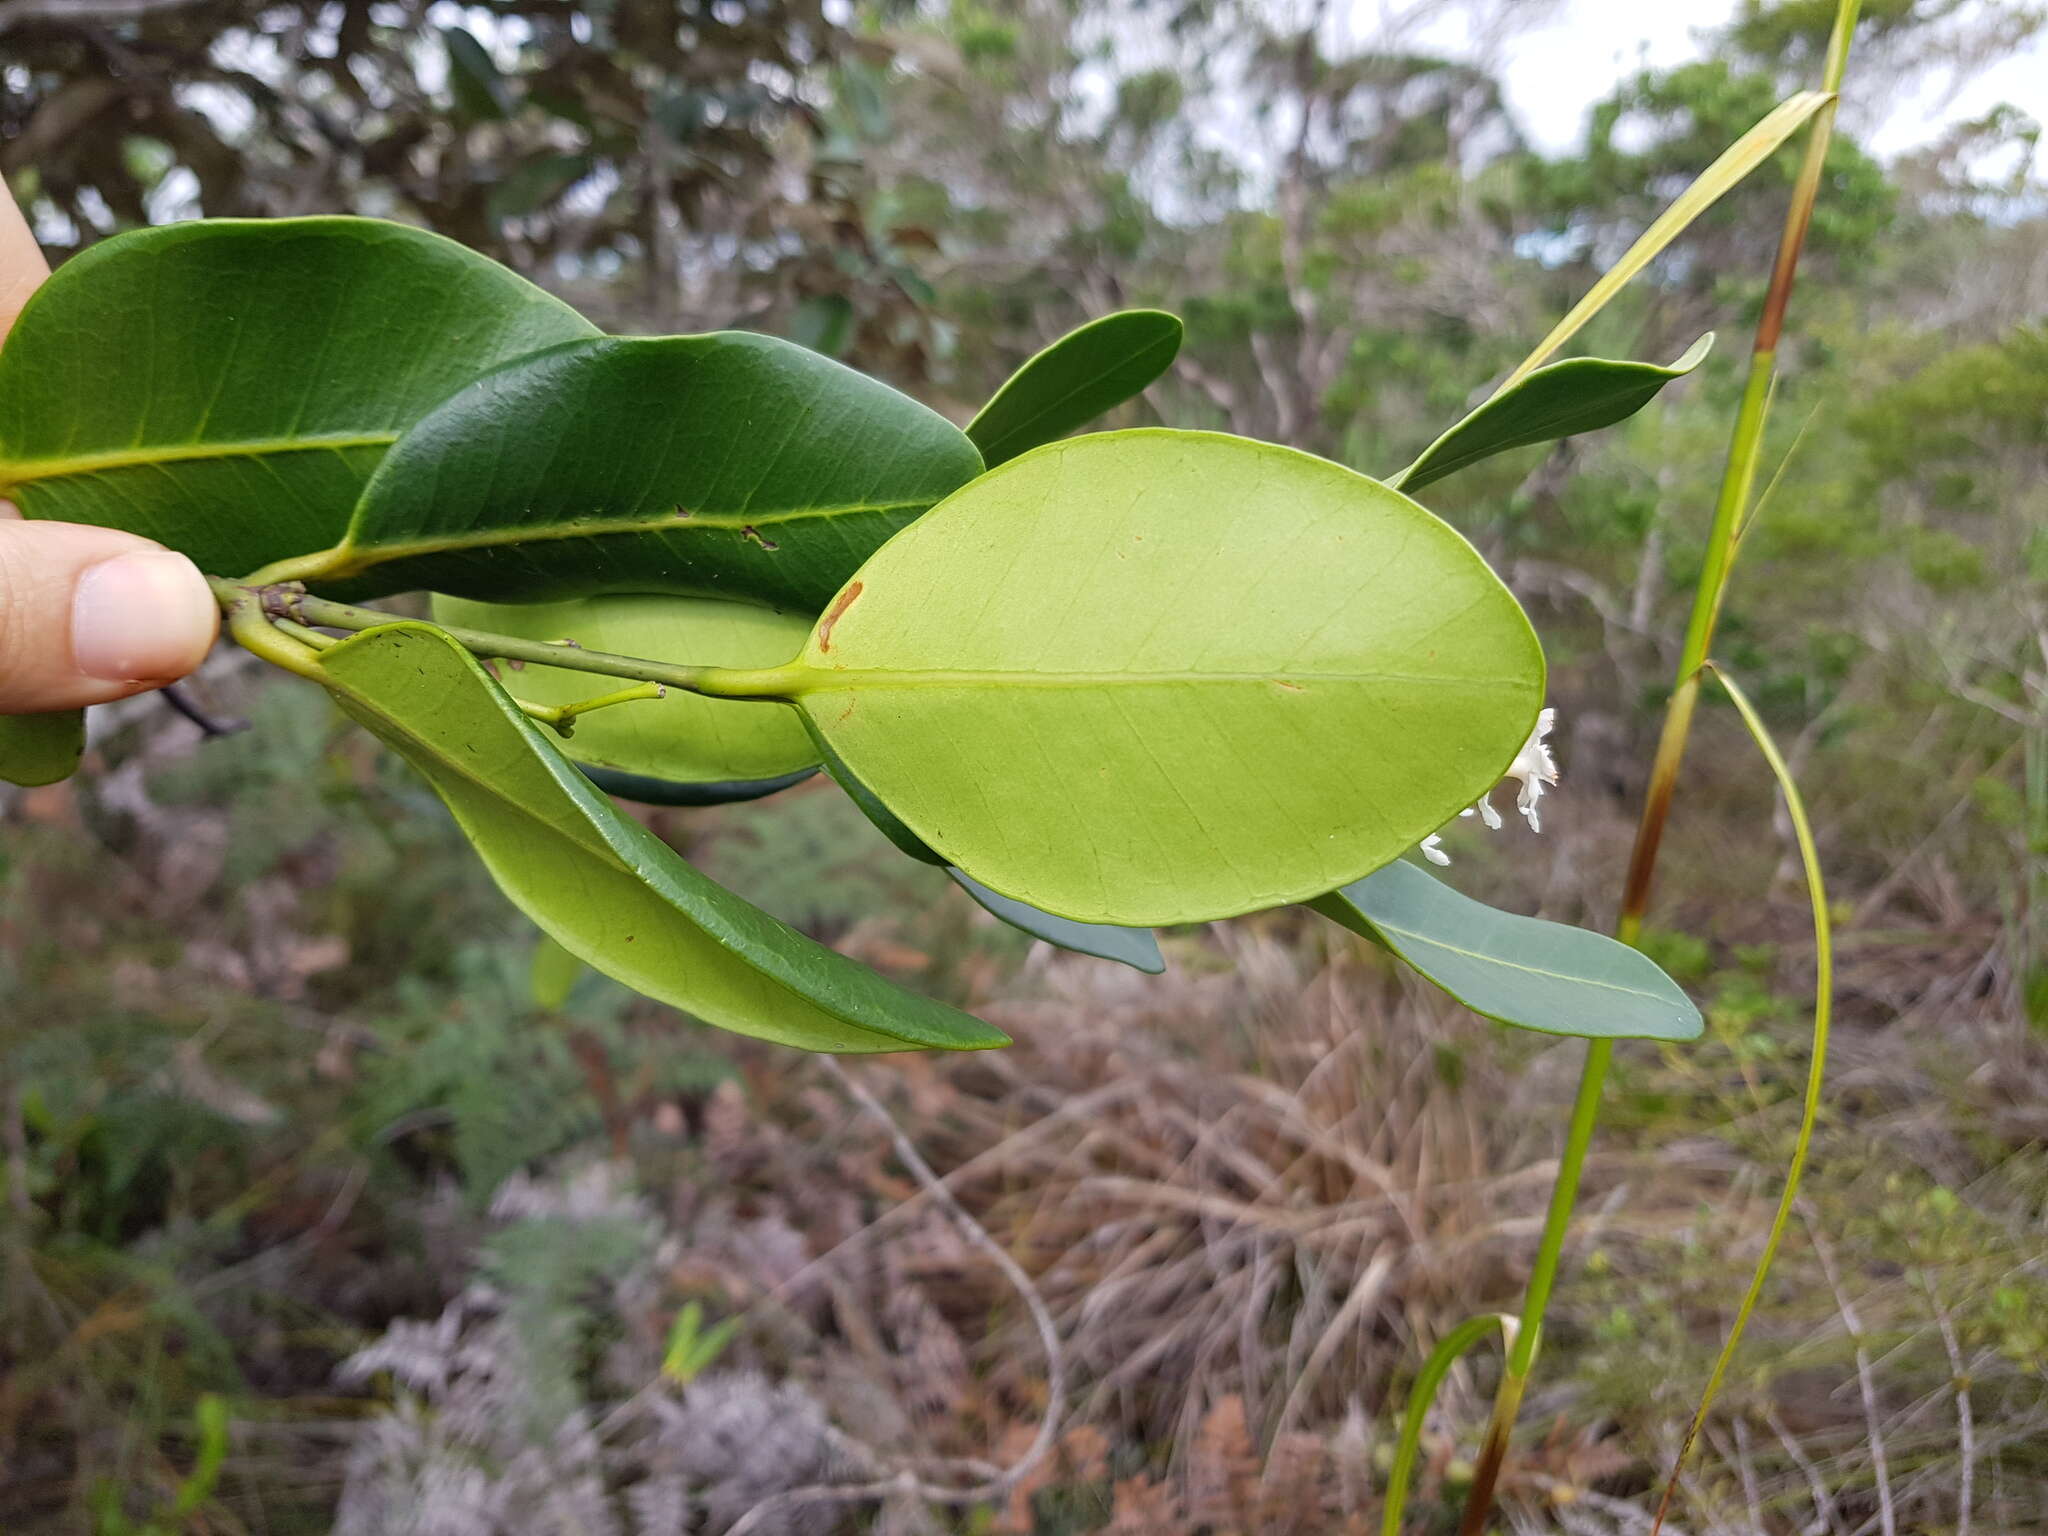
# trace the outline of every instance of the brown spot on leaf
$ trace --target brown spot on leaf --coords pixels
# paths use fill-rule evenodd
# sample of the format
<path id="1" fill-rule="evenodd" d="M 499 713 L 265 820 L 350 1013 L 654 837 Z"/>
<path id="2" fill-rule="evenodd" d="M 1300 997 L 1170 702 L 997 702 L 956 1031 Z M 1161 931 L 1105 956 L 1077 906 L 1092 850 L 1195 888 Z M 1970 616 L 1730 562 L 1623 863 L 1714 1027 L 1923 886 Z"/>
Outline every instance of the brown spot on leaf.
<path id="1" fill-rule="evenodd" d="M 765 550 L 772 551 L 778 548 L 778 544 L 762 535 L 757 528 L 751 525 L 744 525 L 741 531 L 743 537 L 755 543 Z"/>
<path id="2" fill-rule="evenodd" d="M 1277 687 L 1292 692 L 1301 693 L 1306 691 L 1303 685 L 1284 679 L 1275 678 L 1274 682 Z"/>
<path id="3" fill-rule="evenodd" d="M 838 621 L 862 593 L 865 584 L 855 580 L 836 600 L 820 622 L 817 629 L 818 648 L 821 653 L 829 652 L 831 631 Z"/>

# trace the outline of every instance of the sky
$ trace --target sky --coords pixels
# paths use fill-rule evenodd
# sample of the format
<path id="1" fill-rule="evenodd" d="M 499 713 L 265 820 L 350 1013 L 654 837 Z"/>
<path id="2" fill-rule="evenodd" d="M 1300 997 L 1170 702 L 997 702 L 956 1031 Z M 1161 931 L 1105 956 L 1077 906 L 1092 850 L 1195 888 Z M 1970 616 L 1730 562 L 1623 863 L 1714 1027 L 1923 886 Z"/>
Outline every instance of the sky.
<path id="1" fill-rule="evenodd" d="M 1501 46 L 1506 91 L 1519 120 L 1539 147 L 1554 154 L 1576 143 L 1588 109 L 1622 77 L 1646 65 L 1665 68 L 1700 56 L 1697 33 L 1724 24 L 1737 9 L 1735 0 L 1566 0 L 1538 8 L 1545 18 L 1508 38 Z M 1946 82 L 1933 81 L 1928 89 L 1885 103 L 1881 112 L 1855 100 L 1853 59 L 1844 109 L 1848 121 L 1877 122 L 1867 141 L 1886 158 L 1934 139 L 1945 125 L 1979 116 L 2003 100 L 2048 125 L 2048 40 L 2041 40 L 2019 55 L 1991 65 L 1971 79 L 1948 101 Z M 1368 28 L 1381 6 L 1377 0 L 1356 0 L 1355 20 Z M 1455 37 L 1439 37 L 1426 29 L 1421 36 L 1456 46 Z"/>

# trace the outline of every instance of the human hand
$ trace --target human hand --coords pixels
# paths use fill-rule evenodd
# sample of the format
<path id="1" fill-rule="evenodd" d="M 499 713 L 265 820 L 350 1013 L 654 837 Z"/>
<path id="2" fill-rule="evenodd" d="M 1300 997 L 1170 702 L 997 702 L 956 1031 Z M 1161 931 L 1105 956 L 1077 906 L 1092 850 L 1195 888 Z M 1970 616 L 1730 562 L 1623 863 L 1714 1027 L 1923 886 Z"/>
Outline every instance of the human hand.
<path id="1" fill-rule="evenodd" d="M 218 631 L 218 608 L 199 570 L 188 558 L 132 533 L 60 522 L 23 520 L 14 506 L 0 500 L 0 715 L 51 711 L 111 701 L 172 682 L 199 666 Z M 49 271 L 19 210 L 0 184 L 0 337 Z"/>

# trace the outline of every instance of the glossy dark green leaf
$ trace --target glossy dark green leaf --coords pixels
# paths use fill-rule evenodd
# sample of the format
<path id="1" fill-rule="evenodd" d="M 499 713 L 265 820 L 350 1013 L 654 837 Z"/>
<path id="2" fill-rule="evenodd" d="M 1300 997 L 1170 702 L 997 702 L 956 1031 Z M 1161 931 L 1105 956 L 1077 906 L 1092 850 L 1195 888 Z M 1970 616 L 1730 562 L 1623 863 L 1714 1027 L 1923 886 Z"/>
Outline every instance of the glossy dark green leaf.
<path id="1" fill-rule="evenodd" d="M 1122 963 L 1149 974 L 1162 974 L 1166 965 L 1152 929 L 1077 922 L 1051 914 L 993 891 L 950 864 L 945 871 L 974 901 L 1005 923 L 1060 948 Z"/>
<path id="2" fill-rule="evenodd" d="M 446 49 L 449 85 L 456 105 L 463 115 L 475 121 L 497 121 L 509 116 L 512 110 L 512 100 L 507 84 L 488 52 L 473 34 L 461 27 L 447 26 L 440 31 Z"/>
<path id="3" fill-rule="evenodd" d="M 1056 442 L 979 477 L 877 552 L 825 612 L 800 658 L 782 667 L 709 679 L 715 691 L 789 697 L 850 771 L 921 841 L 992 889 L 1065 917 L 1124 926 L 1204 921 L 1313 897 L 1388 862 L 1492 788 L 1527 738 L 1541 703 L 1545 667 L 1528 620 L 1493 571 L 1453 529 L 1392 489 L 1320 458 L 1221 434 L 1137 429 Z"/>
<path id="4" fill-rule="evenodd" d="M 1467 466 L 1511 449 L 1559 439 L 1620 422 L 1648 404 L 1667 384 L 1692 372 L 1706 356 L 1714 341 L 1711 333 L 1701 337 L 1671 366 L 1583 357 L 1570 359 L 1537 369 L 1515 384 L 1495 394 L 1441 436 L 1412 463 L 1387 483 L 1410 494 Z"/>
<path id="5" fill-rule="evenodd" d="M 597 780 L 599 769 L 630 777 L 641 794 L 600 785 L 650 804 L 705 804 L 769 793 L 810 773 L 820 754 L 795 712 L 769 704 L 722 700 L 671 690 L 665 698 L 630 702 L 580 715 L 563 750 Z M 550 604 L 478 603 L 436 595 L 430 612 L 437 623 L 547 643 L 570 641 L 581 649 L 679 663 L 756 667 L 786 660 L 802 645 L 810 627 L 809 619 L 750 604 L 660 595 L 614 595 Z M 558 707 L 612 692 L 621 682 L 566 668 L 502 661 L 492 664 L 513 694 L 525 702 Z"/>
<path id="6" fill-rule="evenodd" d="M 1610 937 L 1578 928 L 1498 911 L 1451 889 L 1411 863 L 1399 860 L 1346 887 L 1310 902 L 1313 909 L 1343 926 L 1385 945 L 1417 972 L 1479 1014 L 1513 1026 L 1551 1034 L 1592 1038 L 1645 1038 L 1676 1041 L 1696 1039 L 1704 1028 L 1700 1012 L 1683 991 L 1648 957 Z"/>
<path id="7" fill-rule="evenodd" d="M 763 913 L 702 875 L 590 785 L 468 654 L 437 628 L 420 623 L 396 623 L 360 633 L 320 653 L 320 670 L 343 708 L 407 759 L 439 793 L 507 896 L 569 953 L 636 990 L 729 1030 L 819 1051 L 864 1052 L 919 1048 L 974 1049 L 1007 1043 L 1001 1032 L 938 1002 L 908 993 Z"/>
<path id="8" fill-rule="evenodd" d="M 17 716 L 0 716 L 0 780 L 27 788 L 55 783 L 71 776 L 78 767 L 85 745 L 85 714 L 83 709 Z"/>
<path id="9" fill-rule="evenodd" d="M 867 554 L 981 469 L 979 455 L 959 429 L 908 397 L 790 342 L 748 332 L 684 337 L 596 339 L 525 358 L 480 379 L 414 427 L 372 478 L 342 545 L 299 571 L 310 583 L 360 596 L 417 588 L 494 601 L 543 601 L 609 592 L 662 592 L 738 599 L 815 614 Z"/>
<path id="10" fill-rule="evenodd" d="M 189 554 L 210 573 L 238 576 L 284 557 L 325 549 L 339 538 L 369 474 L 403 429 L 485 369 L 527 352 L 595 332 L 580 316 L 504 268 L 437 236 L 395 224 L 346 217 L 264 221 L 207 221 L 140 230 L 99 243 L 63 265 L 29 302 L 0 354 L 0 490 L 30 516 L 129 528 Z"/>
<path id="11" fill-rule="evenodd" d="M 1120 311 L 1088 323 L 1053 342 L 1017 369 L 966 428 L 990 468 L 1085 426 L 1109 410 L 1139 394 L 1169 368 L 1182 344 L 1183 326 L 1178 317 L 1158 310 Z"/>
<path id="12" fill-rule="evenodd" d="M 772 795 L 812 778 L 819 770 L 812 766 L 773 777 L 743 780 L 680 781 L 623 772 L 578 761 L 577 766 L 603 793 L 644 805 L 685 808 L 749 802 Z"/>

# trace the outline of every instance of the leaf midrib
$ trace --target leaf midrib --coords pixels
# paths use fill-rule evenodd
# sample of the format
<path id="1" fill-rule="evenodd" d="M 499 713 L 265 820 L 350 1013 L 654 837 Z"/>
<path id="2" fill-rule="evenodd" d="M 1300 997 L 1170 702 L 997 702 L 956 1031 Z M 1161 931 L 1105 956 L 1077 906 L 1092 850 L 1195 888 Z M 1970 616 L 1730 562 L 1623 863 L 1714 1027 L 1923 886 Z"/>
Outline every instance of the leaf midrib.
<path id="1" fill-rule="evenodd" d="M 404 559 L 550 541 L 706 529 L 742 532 L 813 519 L 827 519 L 868 514 L 890 515 L 927 509 L 937 497 L 886 502 L 837 504 L 740 513 L 698 513 L 674 507 L 657 514 L 624 518 L 591 518 L 559 523 L 514 524 L 439 538 L 384 542 L 370 540 L 354 530 L 336 548 L 331 575 L 348 575 L 369 567 Z"/>
<path id="2" fill-rule="evenodd" d="M 83 454 L 16 460 L 0 458 L 0 488 L 41 480 L 96 474 L 119 469 L 212 459 L 248 458 L 295 453 L 390 447 L 400 435 L 395 431 L 370 434 L 356 433 L 321 434 L 289 438 L 147 445 Z"/>
<path id="3" fill-rule="evenodd" d="M 1436 673 L 1367 672 L 1205 671 L 1064 671 L 1029 669 L 820 668 L 801 665 L 791 693 L 837 692 L 879 688 L 962 687 L 1063 687 L 1229 685 L 1267 684 L 1285 691 L 1311 683 L 1367 684 L 1372 683 L 1410 683 L 1431 686 L 1528 687 L 1528 679 L 1518 676 L 1460 676 Z"/>
<path id="4" fill-rule="evenodd" d="M 1467 949 L 1439 938 L 1380 919 L 1360 907 L 1360 915 L 1378 930 L 1418 945 L 1422 945 L 1489 965 L 1499 966 L 1535 976 L 1614 991 L 1623 995 L 1648 1000 L 1668 1009 L 1675 1009 L 1676 1005 L 1670 998 L 1656 992 L 1629 986 L 1582 973 L 1564 972 L 1507 959 L 1498 955 Z"/>

